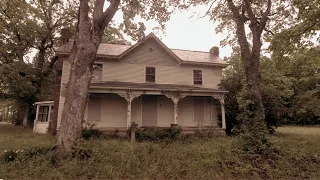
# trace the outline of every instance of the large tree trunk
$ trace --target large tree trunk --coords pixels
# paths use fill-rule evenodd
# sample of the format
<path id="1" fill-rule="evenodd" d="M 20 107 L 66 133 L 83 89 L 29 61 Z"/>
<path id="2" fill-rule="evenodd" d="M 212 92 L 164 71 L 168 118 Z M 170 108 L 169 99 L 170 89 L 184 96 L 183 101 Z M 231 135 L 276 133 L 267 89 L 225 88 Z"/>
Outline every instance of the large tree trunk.
<path id="1" fill-rule="evenodd" d="M 254 133 L 249 136 L 258 133 L 264 134 L 266 131 L 266 125 L 264 121 L 264 110 L 262 100 L 260 85 L 261 80 L 260 69 L 260 56 L 262 43 L 261 42 L 261 35 L 266 24 L 268 14 L 270 13 L 271 1 L 272 0 L 268 0 L 268 4 L 267 9 L 264 13 L 260 21 L 255 16 L 251 6 L 251 1 L 247 0 L 243 0 L 241 6 L 235 6 L 232 0 L 227 0 L 228 6 L 233 15 L 233 19 L 236 25 L 236 33 L 239 46 L 240 44 L 241 54 L 241 59 L 244 65 L 246 80 L 245 88 L 242 95 L 245 100 L 250 100 L 252 104 L 248 105 L 245 103 L 239 104 L 242 109 L 242 114 L 238 117 L 241 119 L 243 127 L 241 127 L 240 131 L 243 130 L 247 132 Z M 250 48 L 247 38 L 245 30 L 245 24 L 248 20 L 250 23 L 249 27 L 252 33 L 252 47 Z M 261 136 L 262 138 L 258 140 L 264 141 L 264 137 Z"/>
<path id="2" fill-rule="evenodd" d="M 54 154 L 55 157 L 60 156 L 66 152 L 70 151 L 73 144 L 81 137 L 82 124 L 84 116 L 85 106 L 87 100 L 89 87 L 91 82 L 93 65 L 96 53 L 101 40 L 102 35 L 105 28 L 109 23 L 118 9 L 120 0 L 112 0 L 109 7 L 104 13 L 103 10 L 104 0 L 96 0 L 94 9 L 92 22 L 88 15 L 89 11 L 88 0 L 81 0 L 78 15 L 78 30 L 69 59 L 71 63 L 70 75 L 66 92 L 66 97 L 61 119 L 61 123 L 58 135 L 57 144 Z"/>

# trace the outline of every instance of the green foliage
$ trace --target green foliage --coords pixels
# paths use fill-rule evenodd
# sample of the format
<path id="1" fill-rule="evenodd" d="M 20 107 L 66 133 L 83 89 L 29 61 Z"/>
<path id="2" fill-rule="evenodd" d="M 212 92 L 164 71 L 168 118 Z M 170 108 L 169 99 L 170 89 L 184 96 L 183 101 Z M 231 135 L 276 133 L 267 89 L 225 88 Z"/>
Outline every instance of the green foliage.
<path id="1" fill-rule="evenodd" d="M 157 142 L 145 142 L 133 143 L 126 141 L 97 139 L 93 139 L 88 141 L 83 141 L 75 146 L 74 156 L 67 156 L 57 165 L 51 163 L 51 152 L 37 153 L 37 155 L 30 157 L 21 157 L 23 153 L 19 153 L 17 160 L 9 163 L 0 163 L 0 170 L 1 178 L 8 179 L 213 179 L 318 179 L 320 176 L 320 153 L 318 145 L 320 140 L 318 135 L 306 135 L 298 134 L 305 128 L 301 128 L 297 133 L 291 134 L 277 134 L 270 139 L 274 147 L 264 154 L 253 154 L 241 150 L 241 147 L 235 145 L 234 141 L 238 141 L 238 138 L 223 137 L 207 139 L 190 139 L 189 141 Z M 55 145 L 50 136 L 33 135 L 30 130 L 21 132 L 22 128 L 11 126 L 6 126 L 0 125 L 0 148 L 8 148 L 10 145 L 15 144 L 15 149 L 21 149 L 25 147 L 25 151 L 33 147 L 48 147 Z M 19 131 L 20 135 L 27 144 L 21 143 L 22 141 L 16 137 Z M 11 139 L 10 143 L 5 139 Z"/>
<path id="2" fill-rule="evenodd" d="M 285 124 L 299 124 L 310 125 L 319 124 L 320 101 L 319 90 L 320 79 L 319 72 L 320 63 L 319 56 L 319 51 L 316 47 L 310 49 L 300 50 L 291 55 L 286 57 L 286 64 L 280 67 L 277 59 L 262 58 L 260 67 L 262 79 L 261 86 L 262 100 L 264 108 L 265 120 L 270 133 L 274 131 L 274 127 Z M 229 91 L 225 97 L 225 103 L 227 123 L 227 131 L 230 135 L 232 130 L 240 125 L 240 121 L 237 119 L 237 115 L 241 112 L 237 98 L 243 88 L 244 74 L 239 54 L 236 49 L 235 52 L 227 61 L 232 65 L 224 71 L 224 77 L 221 82 L 220 87 Z M 244 100 L 243 103 L 250 103 Z"/>
<path id="3" fill-rule="evenodd" d="M 82 130 L 82 137 L 86 140 L 90 139 L 91 138 L 98 138 L 102 136 L 103 134 L 100 130 L 94 127 L 96 125 L 94 124 L 89 124 L 85 126 Z"/>
<path id="4" fill-rule="evenodd" d="M 19 150 L 15 151 L 17 150 L 5 150 L 1 157 L 1 159 L 2 159 L 6 162 L 12 162 L 17 158 Z"/>
<path id="5" fill-rule="evenodd" d="M 176 127 L 168 128 L 148 127 L 138 128 L 136 131 L 136 133 L 135 138 L 136 136 L 136 141 L 142 142 L 143 141 L 169 141 L 174 140 L 180 138 L 182 129 L 181 128 L 180 126 Z M 127 133 L 128 133 L 128 136 L 131 136 L 131 130 L 129 129 Z"/>

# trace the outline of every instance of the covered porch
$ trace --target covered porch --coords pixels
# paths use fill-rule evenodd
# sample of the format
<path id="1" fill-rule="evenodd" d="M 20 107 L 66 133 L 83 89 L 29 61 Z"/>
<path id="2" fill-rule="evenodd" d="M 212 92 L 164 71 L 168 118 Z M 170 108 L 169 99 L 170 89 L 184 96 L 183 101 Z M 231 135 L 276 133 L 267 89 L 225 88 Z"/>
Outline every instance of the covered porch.
<path id="1" fill-rule="evenodd" d="M 100 129 L 107 131 L 113 131 L 117 129 L 121 131 L 126 131 L 130 126 L 133 121 L 141 127 L 170 127 L 172 123 L 181 126 L 183 130 L 190 131 L 201 128 L 210 128 L 225 131 L 226 127 L 226 122 L 224 108 L 224 93 L 227 91 L 206 88 L 195 86 L 163 84 L 146 84 L 111 82 L 105 82 L 101 83 L 92 83 L 90 90 L 90 94 L 85 114 L 85 121 L 93 122 Z M 218 113 L 221 114 L 221 120 L 218 119 Z"/>

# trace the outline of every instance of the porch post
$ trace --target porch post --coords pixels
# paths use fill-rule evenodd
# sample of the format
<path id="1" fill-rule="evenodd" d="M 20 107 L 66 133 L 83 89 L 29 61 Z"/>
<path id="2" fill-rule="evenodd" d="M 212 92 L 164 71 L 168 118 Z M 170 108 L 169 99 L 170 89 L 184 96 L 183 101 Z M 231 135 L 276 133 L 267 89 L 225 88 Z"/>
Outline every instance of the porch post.
<path id="1" fill-rule="evenodd" d="M 167 94 L 162 94 L 173 101 L 174 105 L 174 115 L 173 124 L 178 124 L 178 104 L 179 100 L 185 97 L 186 96 L 183 96 L 179 94 L 173 94 L 169 93 L 171 94 L 167 93 L 169 94 L 165 93 Z"/>
<path id="2" fill-rule="evenodd" d="M 224 99 L 221 99 L 220 101 L 221 105 L 221 109 L 222 121 L 222 128 L 225 129 L 226 129 L 226 125 L 225 110 L 224 103 Z"/>
<path id="3" fill-rule="evenodd" d="M 34 123 L 33 131 L 35 134 L 36 129 L 36 125 L 38 120 L 39 108 L 40 105 L 37 104 L 36 113 L 36 117 Z"/>
<path id="4" fill-rule="evenodd" d="M 174 122 L 173 120 L 174 123 L 172 124 L 178 124 L 178 104 L 179 100 L 180 99 L 176 98 L 171 99 L 173 100 L 174 106 Z"/>
<path id="5" fill-rule="evenodd" d="M 221 105 L 221 110 L 222 124 L 222 128 L 225 129 L 226 129 L 226 122 L 225 113 L 224 100 L 224 96 L 222 95 L 212 95 L 213 98 L 219 100 L 219 101 Z"/>
<path id="6" fill-rule="evenodd" d="M 131 122 L 131 118 L 132 112 L 131 114 L 132 109 L 131 102 L 132 104 L 132 100 L 131 95 L 130 96 L 127 100 L 127 130 L 130 126 Z"/>
<path id="7" fill-rule="evenodd" d="M 127 128 L 128 130 L 131 125 L 131 121 L 132 113 L 131 114 L 132 108 L 132 103 L 133 99 L 140 96 L 142 94 L 132 94 L 130 89 L 129 91 L 128 89 L 127 93 L 118 93 L 118 95 L 125 98 L 127 102 Z"/>

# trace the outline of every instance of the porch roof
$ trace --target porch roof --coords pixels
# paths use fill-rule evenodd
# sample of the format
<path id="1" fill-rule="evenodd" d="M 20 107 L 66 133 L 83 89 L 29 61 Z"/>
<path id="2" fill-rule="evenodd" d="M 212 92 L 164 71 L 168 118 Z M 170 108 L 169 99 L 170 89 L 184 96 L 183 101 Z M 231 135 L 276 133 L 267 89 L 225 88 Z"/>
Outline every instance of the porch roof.
<path id="1" fill-rule="evenodd" d="M 208 88 L 200 86 L 190 85 L 171 84 L 167 84 L 147 83 L 137 83 L 127 82 L 107 81 L 103 81 L 99 82 L 91 82 L 90 88 L 114 89 L 120 89 L 141 90 L 146 90 L 169 91 L 196 92 L 208 92 L 213 93 L 211 92 L 218 93 L 226 93 L 229 91 L 218 89 Z"/>

